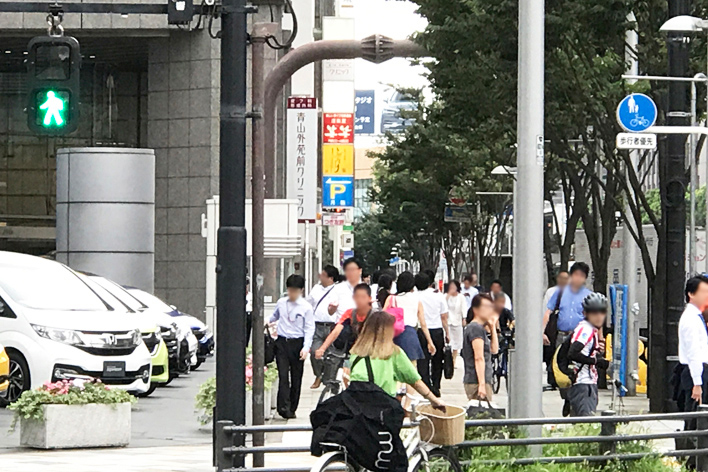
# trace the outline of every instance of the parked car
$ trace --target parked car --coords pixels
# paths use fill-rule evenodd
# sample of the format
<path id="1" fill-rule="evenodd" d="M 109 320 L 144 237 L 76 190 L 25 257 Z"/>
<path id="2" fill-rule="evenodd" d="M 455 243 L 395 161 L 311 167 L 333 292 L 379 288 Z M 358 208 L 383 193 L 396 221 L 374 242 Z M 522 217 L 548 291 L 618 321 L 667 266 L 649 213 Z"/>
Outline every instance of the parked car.
<path id="1" fill-rule="evenodd" d="M 196 317 L 180 312 L 176 307 L 169 305 L 154 295 L 136 288 L 126 288 L 129 292 L 143 303 L 151 308 L 161 311 L 175 318 L 184 320 L 189 323 L 192 332 L 195 336 L 199 343 L 197 355 L 197 362 L 192 366 L 192 370 L 196 370 L 208 358 L 214 356 L 215 342 L 214 337 L 211 329 L 204 323 Z"/>
<path id="2" fill-rule="evenodd" d="M 175 326 L 170 317 L 159 313 L 143 313 L 138 317 L 140 322 L 139 328 L 144 343 L 151 355 L 152 373 L 150 380 L 150 388 L 144 393 L 137 395 L 141 397 L 146 397 L 153 393 L 158 386 L 169 382 L 169 352 L 161 333 L 163 328 L 169 331 Z M 122 302 L 92 277 L 80 273 L 78 274 L 91 289 L 119 315 L 120 313 L 135 314 L 136 312 L 127 305 Z"/>
<path id="3" fill-rule="evenodd" d="M 91 278 L 135 312 L 148 314 L 160 318 L 158 322 L 162 328 L 163 337 L 167 338 L 168 345 L 171 349 L 169 376 L 168 382 L 180 375 L 188 374 L 192 367 L 197 361 L 198 341 L 191 331 L 191 327 L 183 320 L 174 318 L 160 310 L 154 309 L 143 303 L 123 287 L 114 282 L 99 276 L 92 275 Z"/>
<path id="4" fill-rule="evenodd" d="M 7 404 L 17 399 L 23 391 L 41 386 L 44 382 L 75 378 L 96 378 L 108 385 L 124 389 L 137 394 L 149 390 L 151 371 L 151 356 L 137 328 L 138 320 L 130 315 L 114 316 L 113 310 L 69 268 L 57 262 L 33 256 L 8 252 L 0 252 L 0 343 L 4 346 L 10 361 L 10 384 L 18 388 L 9 389 L 0 399 L 0 403 Z"/>
<path id="5" fill-rule="evenodd" d="M 3 346 L 0 344 L 0 395 L 2 395 L 8 390 L 9 386 L 9 379 L 10 361 Z"/>

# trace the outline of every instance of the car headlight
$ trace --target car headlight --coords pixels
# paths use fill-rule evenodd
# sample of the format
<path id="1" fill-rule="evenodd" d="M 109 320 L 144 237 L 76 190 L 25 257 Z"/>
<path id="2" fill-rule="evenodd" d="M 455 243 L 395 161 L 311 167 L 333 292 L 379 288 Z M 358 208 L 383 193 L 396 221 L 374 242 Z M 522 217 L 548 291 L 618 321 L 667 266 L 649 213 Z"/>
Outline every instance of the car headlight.
<path id="1" fill-rule="evenodd" d="M 85 343 L 79 332 L 67 329 L 54 328 L 32 324 L 31 326 L 39 336 L 55 341 L 72 345 L 84 345 Z M 140 341 L 139 334 L 137 330 L 138 342 Z"/>

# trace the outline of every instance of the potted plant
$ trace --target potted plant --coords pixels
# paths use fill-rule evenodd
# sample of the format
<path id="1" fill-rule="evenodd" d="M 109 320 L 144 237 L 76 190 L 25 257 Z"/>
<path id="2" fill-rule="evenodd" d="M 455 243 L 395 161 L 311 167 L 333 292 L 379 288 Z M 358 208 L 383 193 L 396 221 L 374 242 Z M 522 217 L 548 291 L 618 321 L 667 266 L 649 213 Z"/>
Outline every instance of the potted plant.
<path id="1" fill-rule="evenodd" d="M 111 388 L 97 380 L 86 381 L 78 379 L 74 380 L 64 380 L 53 383 L 48 382 L 37 389 L 24 392 L 20 398 L 7 408 L 14 411 L 13 429 L 19 421 L 21 446 L 45 449 L 52 449 L 125 446 L 129 444 L 131 432 L 131 404 L 135 401 L 134 397 L 125 391 Z"/>
<path id="2" fill-rule="evenodd" d="M 212 377 L 202 384 L 196 397 L 196 408 L 198 411 L 198 417 L 201 424 L 205 425 L 209 423 L 213 420 L 213 411 L 216 404 L 216 378 Z M 271 363 L 264 368 L 264 412 L 267 419 L 270 418 L 272 396 L 270 393 L 274 386 L 277 386 L 278 372 L 275 363 Z M 252 422 L 252 358 L 250 351 L 247 358 L 246 371 L 246 424 L 251 426 Z"/>

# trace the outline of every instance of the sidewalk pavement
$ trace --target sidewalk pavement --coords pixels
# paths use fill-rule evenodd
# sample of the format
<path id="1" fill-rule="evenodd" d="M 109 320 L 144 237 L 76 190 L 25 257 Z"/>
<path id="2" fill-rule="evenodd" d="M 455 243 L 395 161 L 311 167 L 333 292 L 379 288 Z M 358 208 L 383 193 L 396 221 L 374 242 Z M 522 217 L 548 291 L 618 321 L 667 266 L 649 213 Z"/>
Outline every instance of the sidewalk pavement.
<path id="1" fill-rule="evenodd" d="M 202 472 L 213 471 L 211 445 L 156 447 L 113 449 L 53 451 L 36 451 L 20 449 L 0 455 L 0 462 L 5 470 L 20 470 L 24 472 L 94 472 L 98 470 L 105 472 L 187 472 Z M 309 388 L 314 379 L 308 360 L 303 386 L 302 397 L 297 419 L 286 421 L 291 424 L 309 423 L 309 412 L 316 406 L 321 390 L 313 390 Z M 464 406 L 467 402 L 462 383 L 462 366 L 460 362 L 452 380 L 444 380 L 442 386 L 443 398 L 448 404 Z M 291 467 L 312 465 L 315 459 L 307 454 L 267 454 L 266 467 Z M 311 435 L 306 432 L 268 433 L 266 440 L 268 444 L 293 446 L 298 445 L 309 445 Z M 543 410 L 546 417 L 560 417 L 562 402 L 557 392 L 550 391 L 543 394 Z M 645 413 L 648 409 L 648 402 L 645 396 L 626 398 L 621 412 L 625 414 Z M 676 430 L 683 426 L 680 422 L 655 422 L 644 423 L 643 429 L 655 432 Z M 607 409 L 611 402 L 611 393 L 604 390 L 601 394 L 599 411 Z M 502 384 L 502 391 L 493 399 L 501 407 L 507 407 L 507 397 Z M 660 449 L 673 448 L 673 440 L 656 442 Z M 274 418 L 271 424 L 285 424 L 285 420 Z"/>

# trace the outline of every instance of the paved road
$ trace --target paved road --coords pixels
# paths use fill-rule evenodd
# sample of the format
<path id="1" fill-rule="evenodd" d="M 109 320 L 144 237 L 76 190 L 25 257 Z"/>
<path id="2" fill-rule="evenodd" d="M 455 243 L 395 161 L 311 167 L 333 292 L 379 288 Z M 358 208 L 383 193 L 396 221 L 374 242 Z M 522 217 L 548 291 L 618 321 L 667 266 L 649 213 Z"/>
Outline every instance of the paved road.
<path id="1" fill-rule="evenodd" d="M 211 443 L 211 432 L 209 428 L 200 428 L 194 406 L 195 398 L 199 385 L 215 374 L 215 361 L 211 358 L 197 371 L 188 376 L 175 379 L 170 385 L 156 390 L 150 397 L 138 400 L 137 404 L 133 407 L 131 447 L 173 446 L 180 445 L 194 445 Z M 8 433 L 12 420 L 12 412 L 0 408 L 0 454 L 14 452 L 19 445 L 19 429 L 14 433 Z"/>

